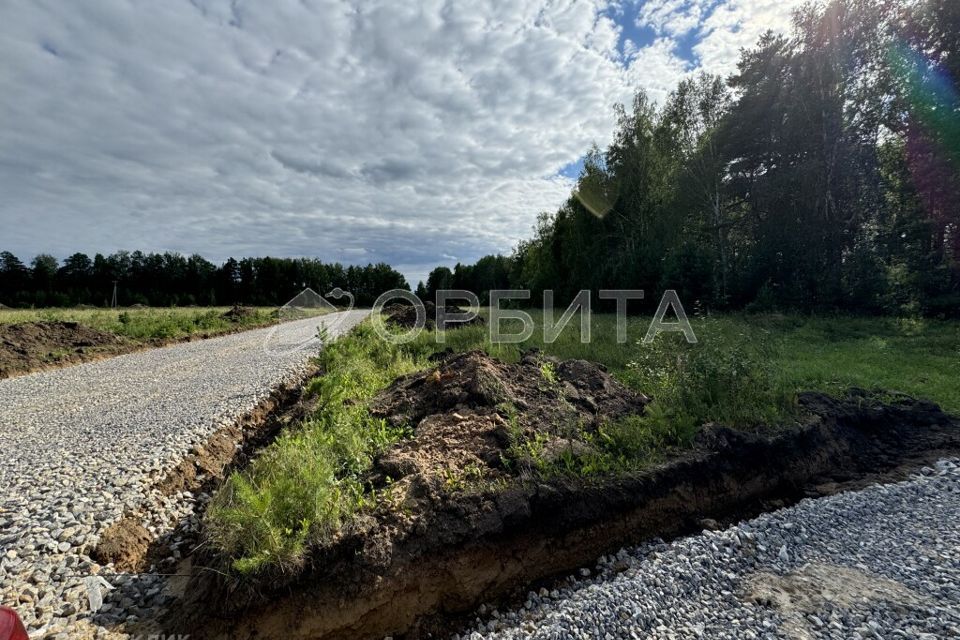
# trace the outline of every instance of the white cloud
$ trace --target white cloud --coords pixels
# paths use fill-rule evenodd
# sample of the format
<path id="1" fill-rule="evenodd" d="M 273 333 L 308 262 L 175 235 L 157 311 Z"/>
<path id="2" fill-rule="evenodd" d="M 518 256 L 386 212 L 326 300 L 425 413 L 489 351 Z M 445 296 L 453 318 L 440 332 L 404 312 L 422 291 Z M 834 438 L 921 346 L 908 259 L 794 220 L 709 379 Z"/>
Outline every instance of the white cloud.
<path id="1" fill-rule="evenodd" d="M 643 87 L 652 99 L 662 104 L 668 95 L 676 86 L 679 81 L 692 72 L 693 67 L 690 62 L 679 57 L 676 51 L 675 41 L 668 38 L 658 38 L 653 43 L 634 52 L 628 71 L 631 85 L 637 87 Z"/>
<path id="2" fill-rule="evenodd" d="M 709 72 L 724 75 L 735 72 L 740 50 L 754 46 L 761 35 L 768 30 L 785 34 L 790 31 L 792 12 L 804 4 L 806 0 L 730 0 L 716 8 L 700 25 L 700 40 L 694 49 L 702 67 Z"/>
<path id="3" fill-rule="evenodd" d="M 0 185 L 4 248 L 25 251 L 113 250 L 121 247 L 198 251 L 219 259 L 231 254 L 317 255 L 327 259 L 381 259 L 401 264 L 434 263 L 442 250 L 469 260 L 489 251 L 506 250 L 527 234 L 538 210 L 552 209 L 569 194 L 569 182 L 552 176 L 596 141 L 603 143 L 611 133 L 611 105 L 629 95 L 625 74 L 616 57 L 619 28 L 593 2 L 413 3 L 379 2 L 151 2 L 144 0 L 107 0 L 99 3 L 13 3 L 0 8 L 0 93 L 17 98 L 0 101 Z"/>
<path id="4" fill-rule="evenodd" d="M 694 49 L 708 70 L 727 70 L 738 48 L 781 19 L 790 2 L 734 0 L 710 12 L 706 2 L 652 0 L 640 9 L 661 35 L 651 45 L 620 44 L 627 7 L 600 0 L 427 1 L 410 3 L 381 0 L 277 0 L 270 2 L 215 0 L 102 0 L 96 3 L 67 3 L 38 0 L 0 5 L 0 122 L 0 247 L 23 254 L 130 249 L 197 251 L 217 260 L 232 255 L 315 255 L 327 260 L 385 260 L 420 273 L 445 253 L 468 262 L 487 252 L 505 251 L 528 234 L 538 211 L 553 209 L 569 195 L 570 183 L 555 174 L 596 142 L 604 146 L 612 132 L 614 102 L 628 102 L 638 83 L 659 101 L 692 66 L 677 54 L 677 36 L 698 28 L 705 39 Z"/>
<path id="5" fill-rule="evenodd" d="M 648 0 L 641 4 L 636 20 L 639 25 L 647 25 L 652 27 L 659 33 L 675 37 L 684 35 L 700 25 L 704 11 L 708 10 L 712 2 L 708 0 Z"/>
<path id="6" fill-rule="evenodd" d="M 754 46 L 760 36 L 767 30 L 783 33 L 790 30 L 792 12 L 807 0 L 639 0 L 636 21 L 637 25 L 649 27 L 662 37 L 669 38 L 672 43 L 680 38 L 692 36 L 696 41 L 693 50 L 697 67 L 710 73 L 725 75 L 735 72 L 741 49 Z"/>

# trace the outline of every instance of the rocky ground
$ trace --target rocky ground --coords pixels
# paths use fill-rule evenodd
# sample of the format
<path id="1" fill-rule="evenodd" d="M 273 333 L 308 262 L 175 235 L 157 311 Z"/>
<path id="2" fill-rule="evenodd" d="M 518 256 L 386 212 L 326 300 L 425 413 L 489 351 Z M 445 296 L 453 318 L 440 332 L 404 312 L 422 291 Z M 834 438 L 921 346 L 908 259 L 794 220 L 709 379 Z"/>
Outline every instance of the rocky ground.
<path id="1" fill-rule="evenodd" d="M 907 481 L 803 502 L 721 531 L 711 531 L 665 543 L 661 541 L 622 550 L 552 588 L 531 592 L 522 608 L 501 612 L 483 607 L 473 629 L 456 638 L 616 638 L 720 638 L 771 639 L 775 638 L 934 639 L 960 637 L 960 459 L 943 460 Z"/>
<path id="2" fill-rule="evenodd" d="M 186 493 L 164 496 L 152 488 L 192 448 L 206 440 L 214 431 L 254 408 L 277 385 L 304 375 L 310 355 L 318 349 L 317 324 L 328 326 L 331 337 L 350 328 L 366 315 L 356 310 L 193 343 L 180 344 L 53 371 L 0 381 L 0 451 L 5 452 L 0 474 L 0 602 L 18 610 L 34 637 L 105 637 L 117 623 L 135 623 L 171 599 L 169 580 L 162 576 L 121 574 L 92 560 L 91 555 L 103 531 L 127 512 L 142 513 L 153 536 L 166 532 L 174 519 L 189 517 L 197 497 Z"/>

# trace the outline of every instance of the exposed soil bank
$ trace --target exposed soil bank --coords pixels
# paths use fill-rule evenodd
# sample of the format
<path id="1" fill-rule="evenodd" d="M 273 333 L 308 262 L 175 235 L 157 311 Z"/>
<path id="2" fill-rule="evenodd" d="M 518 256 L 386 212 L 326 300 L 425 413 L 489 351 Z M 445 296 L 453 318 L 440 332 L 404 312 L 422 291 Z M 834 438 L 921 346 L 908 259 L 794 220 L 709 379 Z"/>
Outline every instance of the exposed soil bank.
<path id="1" fill-rule="evenodd" d="M 666 537 L 700 529 L 705 518 L 724 522 L 813 495 L 822 495 L 876 481 L 898 478 L 936 458 L 960 453 L 960 425 L 931 403 L 902 398 L 881 405 L 859 391 L 840 401 L 818 394 L 803 394 L 799 400 L 811 414 L 807 423 L 755 435 L 712 425 L 704 427 L 692 448 L 651 469 L 615 479 L 522 479 L 482 491 L 445 492 L 439 479 L 413 472 L 403 508 L 383 509 L 372 516 L 360 517 L 336 542 L 312 557 L 307 572 L 292 581 L 275 580 L 276 588 L 253 593 L 221 575 L 203 571 L 192 579 L 175 619 L 164 622 L 168 630 L 209 638 L 371 638 L 400 633 L 414 638 L 438 629 L 436 621 L 471 610 L 481 602 L 494 600 L 541 579 L 591 564 L 596 557 L 653 536 Z"/>
<path id="2" fill-rule="evenodd" d="M 156 338 L 143 342 L 95 329 L 74 321 L 41 321 L 43 322 L 0 323 L 0 379 L 8 378 L 38 371 L 53 369 L 177 343 L 206 339 L 261 327 L 266 325 L 247 325 L 224 331 L 197 333 L 175 338 L 162 339 Z M 239 322 L 248 314 L 245 308 L 238 308 L 227 312 L 224 317 L 234 322 Z"/>
<path id="3" fill-rule="evenodd" d="M 27 372 L 114 355 L 133 349 L 136 345 L 130 341 L 110 333 L 100 331 L 75 322 L 53 321 L 9 324 L 0 324 L 0 379 Z"/>
<path id="4" fill-rule="evenodd" d="M 604 423 L 642 413 L 650 399 L 623 386 L 600 366 L 581 360 L 560 361 L 530 349 L 518 363 L 504 363 L 479 350 L 460 354 L 437 353 L 437 368 L 401 377 L 372 401 L 369 412 L 397 426 L 415 425 L 414 438 L 403 440 L 376 461 L 372 483 L 381 487 L 388 476 L 394 483 L 393 493 L 405 493 L 415 502 L 420 487 L 441 482 L 455 484 L 470 480 L 470 475 L 488 482 L 498 479 L 511 480 L 540 461 L 551 461 L 563 455 L 582 455 L 592 448 L 582 439 Z M 526 447 L 517 448 L 518 443 L 531 443 Z"/>

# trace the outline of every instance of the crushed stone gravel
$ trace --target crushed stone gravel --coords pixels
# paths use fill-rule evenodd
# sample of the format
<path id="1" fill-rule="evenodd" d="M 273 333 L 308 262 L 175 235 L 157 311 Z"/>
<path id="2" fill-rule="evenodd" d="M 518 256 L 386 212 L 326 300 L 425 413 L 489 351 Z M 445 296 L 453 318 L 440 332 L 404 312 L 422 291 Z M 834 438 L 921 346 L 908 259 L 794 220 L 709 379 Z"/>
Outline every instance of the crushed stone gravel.
<path id="1" fill-rule="evenodd" d="M 161 535 L 170 525 L 171 515 L 181 518 L 191 515 L 195 499 L 189 495 L 163 496 L 151 488 L 194 447 L 265 400 L 276 386 L 302 378 L 321 344 L 317 326 L 326 327 L 325 335 L 332 338 L 357 325 L 369 312 L 356 310 L 280 324 L 267 328 L 119 356 L 111 359 L 0 381 L 0 450 L 5 453 L 0 469 L 0 602 L 18 610 L 32 637 L 108 637 L 111 623 L 134 622 L 173 599 L 162 577 L 153 575 L 116 575 L 109 565 L 102 567 L 89 557 L 103 531 L 128 511 L 145 512 L 151 533 Z M 90 622 L 90 606 L 99 609 L 96 621 Z"/>
<path id="2" fill-rule="evenodd" d="M 601 558 L 595 568 L 584 568 L 554 588 L 530 592 L 522 608 L 502 612 L 482 606 L 471 630 L 455 638 L 472 640 L 529 638 L 548 639 L 606 638 L 679 639 L 902 639 L 933 640 L 960 636 L 960 460 L 950 458 L 905 481 L 803 502 L 717 532 L 707 531 L 667 543 L 658 540 Z"/>

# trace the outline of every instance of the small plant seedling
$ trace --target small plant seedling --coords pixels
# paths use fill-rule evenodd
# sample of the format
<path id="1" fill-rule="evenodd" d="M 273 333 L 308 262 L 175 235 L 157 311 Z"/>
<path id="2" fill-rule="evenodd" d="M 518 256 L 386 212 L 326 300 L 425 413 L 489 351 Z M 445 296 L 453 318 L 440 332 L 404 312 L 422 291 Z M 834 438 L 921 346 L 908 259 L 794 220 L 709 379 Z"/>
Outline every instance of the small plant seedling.
<path id="1" fill-rule="evenodd" d="M 557 380 L 556 371 L 553 362 L 546 361 L 541 364 L 540 369 L 542 377 L 549 383 L 552 385 L 556 384 Z"/>

